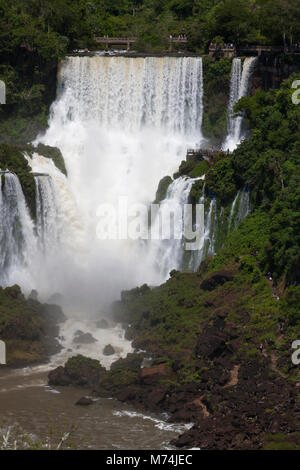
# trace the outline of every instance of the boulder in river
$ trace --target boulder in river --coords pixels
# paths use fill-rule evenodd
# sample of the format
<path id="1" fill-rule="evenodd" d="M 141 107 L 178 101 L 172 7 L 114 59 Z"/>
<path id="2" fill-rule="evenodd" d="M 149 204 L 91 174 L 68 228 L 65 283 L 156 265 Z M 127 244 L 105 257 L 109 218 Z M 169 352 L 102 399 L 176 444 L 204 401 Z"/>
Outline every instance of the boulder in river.
<path id="1" fill-rule="evenodd" d="M 83 333 L 83 332 L 79 330 L 75 333 L 73 341 L 75 343 L 86 344 L 90 344 L 98 341 L 89 333 Z"/>
<path id="2" fill-rule="evenodd" d="M 49 381 L 49 385 L 61 386 L 72 385 L 84 386 L 93 388 L 97 386 L 100 380 L 106 373 L 105 368 L 101 366 L 100 362 L 97 360 L 85 357 L 81 355 L 78 355 L 70 358 L 67 362 L 64 367 L 61 366 L 50 372 L 48 376 Z"/>
<path id="3" fill-rule="evenodd" d="M 109 324 L 107 320 L 103 318 L 99 320 L 96 323 L 96 327 L 100 329 L 107 329 L 109 328 Z"/>
<path id="4" fill-rule="evenodd" d="M 38 292 L 34 289 L 32 289 L 31 292 L 28 297 L 29 300 L 33 300 L 37 301 L 38 299 Z"/>
<path id="5" fill-rule="evenodd" d="M 94 402 L 92 398 L 85 396 L 81 397 L 75 404 L 75 405 L 84 406 L 88 406 L 92 404 L 94 403 L 92 402 Z"/>
<path id="6" fill-rule="evenodd" d="M 103 352 L 104 355 L 109 356 L 115 354 L 115 350 L 112 345 L 108 344 L 108 345 L 104 347 Z"/>

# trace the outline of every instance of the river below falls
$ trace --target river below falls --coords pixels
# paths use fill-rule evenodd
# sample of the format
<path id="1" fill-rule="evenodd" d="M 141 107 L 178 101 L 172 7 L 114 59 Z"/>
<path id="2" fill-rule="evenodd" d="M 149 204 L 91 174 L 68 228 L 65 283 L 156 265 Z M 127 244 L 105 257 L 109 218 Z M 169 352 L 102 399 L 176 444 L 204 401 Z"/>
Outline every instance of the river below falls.
<path id="1" fill-rule="evenodd" d="M 135 411 L 132 407 L 123 404 L 113 399 L 99 399 L 89 406 L 79 406 L 75 404 L 78 399 L 87 394 L 87 390 L 76 387 L 51 387 L 47 385 L 47 373 L 24 369 L 8 371 L 3 368 L 0 371 L 0 436 L 11 426 L 11 440 L 18 439 L 18 447 L 22 447 L 22 436 L 31 442 L 42 442 L 44 447 L 50 446 L 55 449 L 64 434 L 72 431 L 70 436 L 64 444 L 63 448 L 114 450 L 171 449 L 169 441 L 185 430 L 187 426 L 166 423 L 164 417 Z"/>

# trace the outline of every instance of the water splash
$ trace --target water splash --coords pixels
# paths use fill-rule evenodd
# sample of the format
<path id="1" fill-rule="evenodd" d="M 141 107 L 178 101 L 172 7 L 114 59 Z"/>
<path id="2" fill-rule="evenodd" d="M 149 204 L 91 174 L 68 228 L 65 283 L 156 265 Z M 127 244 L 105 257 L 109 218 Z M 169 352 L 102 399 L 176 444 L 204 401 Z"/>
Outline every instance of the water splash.
<path id="1" fill-rule="evenodd" d="M 146 282 L 159 282 L 161 274 L 155 270 L 153 261 L 147 256 L 149 245 L 126 240 L 98 240 L 96 236 L 98 223 L 97 210 L 100 204 L 109 203 L 117 209 L 120 197 L 126 196 L 129 204 L 143 203 L 149 204 L 154 200 L 156 188 L 161 178 L 174 172 L 185 157 L 188 148 L 196 146 L 202 141 L 203 89 L 202 58 L 175 58 L 69 57 L 61 65 L 58 80 L 58 97 L 52 108 L 49 128 L 45 136 L 38 138 L 40 142 L 60 148 L 64 157 L 68 174 L 67 184 L 74 200 L 77 212 L 76 218 L 81 221 L 78 236 L 73 232 L 73 259 L 64 264 L 57 259 L 60 271 L 67 272 L 56 290 L 63 290 L 71 297 L 78 292 L 82 299 L 94 300 L 94 310 L 105 300 L 109 303 L 121 290 Z M 85 252 L 83 267 L 73 269 L 78 253 Z M 62 197 L 58 205 L 63 211 L 66 203 Z M 148 261 L 140 263 L 141 256 Z"/>
<path id="2" fill-rule="evenodd" d="M 153 234 L 158 234 L 162 220 L 168 220 L 169 214 L 173 214 L 173 229 L 170 239 L 166 239 L 152 240 L 148 257 L 155 262 L 157 272 L 161 274 L 161 281 L 165 280 L 168 276 L 171 270 L 175 269 L 178 270 L 183 269 L 185 255 L 184 240 L 184 215 L 183 208 L 185 204 L 188 204 L 191 189 L 194 183 L 205 177 L 197 178 L 189 178 L 184 176 L 176 179 L 171 183 L 167 191 L 166 198 L 161 202 L 160 207 L 153 224 L 152 228 Z"/>

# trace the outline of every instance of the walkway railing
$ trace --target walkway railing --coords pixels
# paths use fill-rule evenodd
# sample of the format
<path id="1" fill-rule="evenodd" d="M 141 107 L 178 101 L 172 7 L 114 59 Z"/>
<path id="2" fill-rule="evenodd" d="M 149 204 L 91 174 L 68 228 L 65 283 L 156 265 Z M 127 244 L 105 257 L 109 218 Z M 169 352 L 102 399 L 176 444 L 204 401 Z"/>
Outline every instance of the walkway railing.
<path id="1" fill-rule="evenodd" d="M 106 36 L 102 37 L 94 37 L 95 42 L 105 44 L 108 51 L 109 45 L 126 45 L 128 51 L 130 50 L 130 46 L 137 41 L 137 37 L 129 37 L 125 38 L 123 37 L 111 37 Z"/>

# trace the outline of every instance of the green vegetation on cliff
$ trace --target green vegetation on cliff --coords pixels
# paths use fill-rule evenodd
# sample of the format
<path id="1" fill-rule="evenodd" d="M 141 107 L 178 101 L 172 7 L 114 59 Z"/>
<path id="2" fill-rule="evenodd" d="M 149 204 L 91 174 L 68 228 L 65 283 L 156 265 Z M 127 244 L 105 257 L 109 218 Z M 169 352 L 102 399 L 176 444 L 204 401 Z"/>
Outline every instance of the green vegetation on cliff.
<path id="1" fill-rule="evenodd" d="M 202 129 L 204 137 L 209 138 L 211 143 L 211 144 L 220 146 L 226 137 L 227 127 L 227 111 L 230 83 L 231 63 L 231 59 L 225 59 L 215 60 L 209 57 L 203 57 L 203 75 L 205 90 L 203 98 L 204 110 Z"/>
<path id="2" fill-rule="evenodd" d="M 54 305 L 41 304 L 36 300 L 30 299 L 26 300 L 19 286 L 15 285 L 4 289 L 0 287 L 0 338 L 5 341 L 7 349 L 7 364 L 13 366 L 21 366 L 33 363 L 45 361 L 49 355 L 57 351 L 58 345 L 54 339 L 58 333 L 57 323 L 65 320 L 60 308 Z"/>
<path id="3" fill-rule="evenodd" d="M 252 213 L 227 240 L 223 251 L 217 254 L 217 259 L 227 259 L 230 263 L 237 254 L 243 256 L 257 250 L 261 269 L 266 273 L 271 272 L 274 279 L 282 287 L 297 285 L 300 281 L 300 235 L 300 219 L 299 215 L 300 199 L 300 165 L 299 161 L 300 143 L 300 106 L 292 103 L 292 84 L 300 75 L 295 74 L 283 82 L 279 90 L 259 91 L 254 96 L 242 98 L 235 107 L 236 113 L 244 113 L 251 133 L 250 137 L 244 140 L 233 153 L 216 152 L 209 160 L 205 173 L 205 193 L 208 198 L 214 196 L 219 206 L 226 207 L 231 204 L 238 190 L 246 187 L 251 191 Z M 175 176 L 184 175 L 195 176 L 203 162 L 196 160 L 183 162 Z M 203 182 L 195 182 L 191 192 L 191 202 L 198 202 L 203 190 Z"/>
<path id="4" fill-rule="evenodd" d="M 36 190 L 35 183 L 31 168 L 29 165 L 27 160 L 24 155 L 25 151 L 30 158 L 33 152 L 37 152 L 44 157 L 52 159 L 57 168 L 67 176 L 64 159 L 59 149 L 41 144 L 39 144 L 36 148 L 31 145 L 17 146 L 13 146 L 6 143 L 0 143 L 0 169 L 3 171 L 8 170 L 14 173 L 18 176 L 28 206 L 32 217 L 34 220 L 36 216 Z"/>
<path id="5" fill-rule="evenodd" d="M 134 36 L 138 38 L 136 49 L 142 52 L 162 52 L 168 49 L 169 35 L 187 34 L 189 51 L 203 54 L 207 52 L 210 42 L 217 38 L 222 41 L 234 43 L 238 46 L 245 44 L 283 44 L 288 47 L 300 35 L 300 8 L 297 1 L 288 0 L 215 0 L 213 2 L 206 0 L 119 0 L 115 3 L 108 0 L 75 0 L 71 2 L 66 0 L 15 0 L 11 3 L 7 0 L 0 0 L 0 79 L 6 83 L 7 91 L 7 104 L 0 107 L 0 138 L 14 144 L 23 144 L 31 141 L 38 133 L 46 128 L 49 107 L 55 96 L 56 88 L 56 76 L 58 61 L 75 48 L 100 48 L 93 40 L 94 36 Z M 221 60 L 215 63 L 209 59 L 204 60 L 204 76 L 209 79 L 208 90 L 205 96 L 204 134 L 217 143 L 221 141 L 226 125 L 226 92 L 228 88 L 229 60 Z M 214 93 L 209 92 L 214 86 Z"/>
<path id="6" fill-rule="evenodd" d="M 35 202 L 35 185 L 34 178 L 31 172 L 31 169 L 28 163 L 21 150 L 20 150 L 5 143 L 1 143 L 0 146 L 0 167 L 2 171 L 8 170 L 16 174 L 20 181 L 24 194 L 26 201 L 31 213 L 32 217 L 35 218 L 36 211 Z"/>

